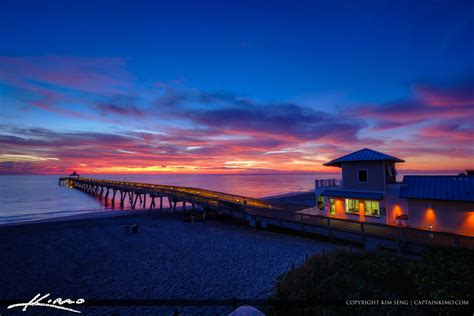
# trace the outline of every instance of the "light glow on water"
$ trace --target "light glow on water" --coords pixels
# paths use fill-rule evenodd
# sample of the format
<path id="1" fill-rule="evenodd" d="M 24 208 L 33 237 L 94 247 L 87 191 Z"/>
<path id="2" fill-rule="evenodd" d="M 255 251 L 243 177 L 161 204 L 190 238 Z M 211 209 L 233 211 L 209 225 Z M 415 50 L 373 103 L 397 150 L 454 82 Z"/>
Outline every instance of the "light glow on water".
<path id="1" fill-rule="evenodd" d="M 0 176 L 0 223 L 6 223 L 27 221 L 88 213 L 112 209 L 112 204 L 105 205 L 97 197 L 91 196 L 80 191 L 63 186 L 58 186 L 58 175 L 22 175 L 8 176 Z M 306 192 L 314 189 L 314 179 L 326 177 L 329 175 L 305 174 L 227 175 L 177 174 L 141 175 L 112 175 L 81 175 L 86 177 L 115 180 L 193 187 L 252 197 L 262 197 L 283 194 L 290 192 Z M 120 210 L 117 201 L 114 209 Z M 165 202 L 164 207 L 168 207 Z"/>

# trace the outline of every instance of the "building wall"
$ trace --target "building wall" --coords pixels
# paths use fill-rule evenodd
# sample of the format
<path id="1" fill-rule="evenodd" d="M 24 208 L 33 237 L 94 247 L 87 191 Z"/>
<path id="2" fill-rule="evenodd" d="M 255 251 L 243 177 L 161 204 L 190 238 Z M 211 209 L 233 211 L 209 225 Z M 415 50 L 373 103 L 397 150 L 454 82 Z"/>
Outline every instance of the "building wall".
<path id="1" fill-rule="evenodd" d="M 379 191 L 385 191 L 385 176 L 384 163 L 381 161 L 374 161 L 370 162 L 348 162 L 342 163 L 342 170 L 343 188 L 347 190 L 356 190 Z M 368 183 L 358 183 L 358 169 L 364 169 L 368 170 Z"/>
<path id="2" fill-rule="evenodd" d="M 380 201 L 380 205 L 386 205 L 386 215 L 378 217 L 366 216 L 361 212 L 358 214 L 345 213 L 345 198 L 335 198 L 336 204 L 336 214 L 330 215 L 330 206 L 328 197 L 324 198 L 325 209 L 319 213 L 321 215 L 336 218 L 375 223 L 429 230 L 431 224 L 431 230 L 436 231 L 445 232 L 470 236 L 474 236 L 474 203 L 470 202 L 443 201 L 437 200 L 407 199 L 398 197 L 402 183 L 396 183 L 392 184 L 388 184 L 385 196 L 385 200 Z M 407 215 L 408 219 L 403 219 L 403 215 Z"/>
<path id="3" fill-rule="evenodd" d="M 409 215 L 408 199 L 400 198 L 399 195 L 402 184 L 400 183 L 394 183 L 392 184 L 387 184 L 386 199 L 386 217 L 388 225 L 401 226 L 409 226 L 409 220 L 402 219 L 404 215 L 407 216 Z"/>
<path id="4" fill-rule="evenodd" d="M 433 231 L 439 231 L 465 235 L 474 236 L 474 203 L 470 202 L 443 201 L 437 200 L 408 199 L 408 217 L 408 223 L 410 227 L 428 230 L 431 224 Z"/>

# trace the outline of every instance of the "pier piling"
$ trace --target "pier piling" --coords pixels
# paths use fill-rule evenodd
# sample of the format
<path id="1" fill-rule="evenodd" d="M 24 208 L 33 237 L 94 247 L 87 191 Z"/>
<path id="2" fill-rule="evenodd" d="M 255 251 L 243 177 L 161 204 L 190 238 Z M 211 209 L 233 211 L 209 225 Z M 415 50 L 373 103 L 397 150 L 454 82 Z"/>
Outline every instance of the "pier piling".
<path id="1" fill-rule="evenodd" d="M 114 206 L 117 191 L 120 195 L 120 207 L 124 209 L 125 199 L 129 199 L 131 208 L 135 208 L 138 198 L 142 203 L 145 210 L 147 206 L 146 201 L 148 195 L 151 199 L 149 207 L 150 210 L 156 207 L 155 197 L 160 197 L 160 210 L 163 210 L 163 198 L 167 198 L 171 213 L 175 212 L 178 203 L 183 203 L 183 211 L 186 211 L 186 203 L 190 203 L 193 211 L 197 208 L 242 219 L 247 219 L 252 224 L 277 226 L 302 231 L 306 231 L 331 238 L 347 240 L 353 243 L 363 243 L 370 239 L 379 244 L 383 243 L 383 247 L 400 251 L 400 242 L 407 249 L 422 249 L 426 246 L 460 247 L 474 249 L 474 237 L 459 235 L 372 223 L 342 219 L 330 218 L 318 215 L 303 215 L 294 212 L 303 209 L 296 205 L 289 205 L 278 203 L 271 204 L 264 200 L 257 199 L 219 192 L 196 188 L 109 180 L 103 180 L 77 177 L 59 178 L 59 184 L 71 187 L 101 198 L 105 196 L 106 204 L 112 188 L 112 202 Z M 352 247 L 348 247 L 348 251 L 352 253 Z M 320 251 L 325 255 L 325 248 Z M 354 231 L 354 227 L 361 228 Z"/>

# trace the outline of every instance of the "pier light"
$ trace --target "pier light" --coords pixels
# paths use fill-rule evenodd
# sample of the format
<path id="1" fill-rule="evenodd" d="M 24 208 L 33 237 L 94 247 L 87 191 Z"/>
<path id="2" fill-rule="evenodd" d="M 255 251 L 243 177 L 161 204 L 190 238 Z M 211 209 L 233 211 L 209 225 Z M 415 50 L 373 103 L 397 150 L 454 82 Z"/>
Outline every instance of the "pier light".
<path id="1" fill-rule="evenodd" d="M 468 212 L 462 228 L 463 228 L 467 231 L 474 231 L 474 212 Z"/>
<path id="2" fill-rule="evenodd" d="M 359 201 L 358 209 L 360 213 L 360 214 L 364 214 L 365 210 L 365 202 L 361 200 L 362 201 Z"/>
<path id="3" fill-rule="evenodd" d="M 394 213 L 394 220 L 403 219 L 404 216 L 406 216 L 403 211 L 403 210 L 398 202 L 393 206 L 392 213 L 393 215 Z"/>
<path id="4" fill-rule="evenodd" d="M 425 215 L 425 219 L 429 220 L 433 220 L 435 217 L 435 213 L 433 209 L 430 204 L 430 206 L 426 209 Z"/>
<path id="5" fill-rule="evenodd" d="M 434 209 L 430 207 L 428 207 L 427 209 L 426 207 L 423 217 L 423 221 L 425 225 L 429 225 L 427 226 L 431 229 L 436 221 L 436 215 Z"/>

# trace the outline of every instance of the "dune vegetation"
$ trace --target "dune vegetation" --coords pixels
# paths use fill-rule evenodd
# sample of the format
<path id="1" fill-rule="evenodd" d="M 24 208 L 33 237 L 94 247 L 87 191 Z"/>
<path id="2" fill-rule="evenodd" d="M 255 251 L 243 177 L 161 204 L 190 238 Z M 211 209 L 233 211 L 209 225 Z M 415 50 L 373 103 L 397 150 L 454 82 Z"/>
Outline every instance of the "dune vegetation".
<path id="1" fill-rule="evenodd" d="M 348 251 L 336 251 L 311 257 L 302 265 L 281 276 L 274 294 L 271 298 L 273 306 L 268 312 L 272 314 L 287 314 L 289 310 L 298 314 L 321 314 L 326 315 L 339 314 L 346 311 L 350 314 L 357 313 L 367 315 L 394 314 L 420 314 L 432 311 L 463 311 L 472 309 L 474 302 L 474 251 L 465 249 L 427 249 L 422 256 L 409 258 L 392 253 L 359 251 L 352 253 Z M 415 300 L 469 300 L 469 306 L 422 306 L 415 304 Z M 358 300 L 379 301 L 371 306 L 346 305 L 348 300 Z M 391 300 L 394 304 L 382 306 L 381 300 Z"/>

